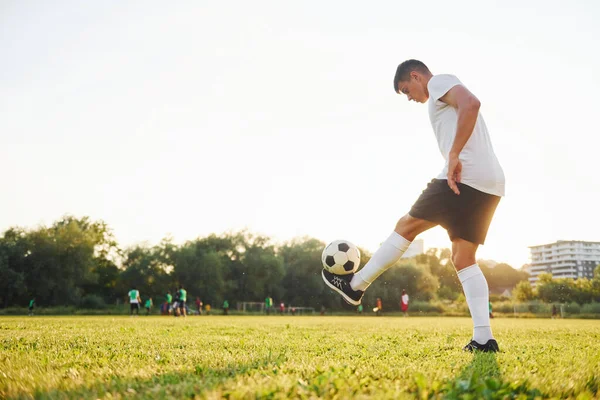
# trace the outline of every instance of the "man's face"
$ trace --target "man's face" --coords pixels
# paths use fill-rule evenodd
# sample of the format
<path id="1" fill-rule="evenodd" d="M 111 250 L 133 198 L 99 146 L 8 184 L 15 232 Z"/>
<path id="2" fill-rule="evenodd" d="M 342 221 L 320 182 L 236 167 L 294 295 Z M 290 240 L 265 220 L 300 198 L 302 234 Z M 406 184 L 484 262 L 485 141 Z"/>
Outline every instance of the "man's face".
<path id="1" fill-rule="evenodd" d="M 421 75 L 415 72 L 411 72 L 409 79 L 406 81 L 400 81 L 398 85 L 398 93 L 406 95 L 408 100 L 423 103 L 427 102 L 429 95 L 425 81 Z"/>

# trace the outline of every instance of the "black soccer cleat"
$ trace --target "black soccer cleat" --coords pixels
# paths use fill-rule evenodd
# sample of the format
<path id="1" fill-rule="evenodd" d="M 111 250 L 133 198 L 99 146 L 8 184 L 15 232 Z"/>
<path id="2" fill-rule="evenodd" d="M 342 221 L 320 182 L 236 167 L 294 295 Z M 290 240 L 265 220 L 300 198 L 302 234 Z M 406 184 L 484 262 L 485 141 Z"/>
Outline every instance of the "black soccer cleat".
<path id="1" fill-rule="evenodd" d="M 340 294 L 346 302 L 352 305 L 358 306 L 361 302 L 361 300 L 364 294 L 364 291 L 357 290 L 353 290 L 350 285 L 350 283 L 354 274 L 342 275 L 337 275 L 327 271 L 324 268 L 322 271 L 322 277 L 325 283 L 332 289 Z"/>
<path id="2" fill-rule="evenodd" d="M 490 339 L 484 345 L 480 344 L 474 340 L 473 340 L 463 348 L 464 351 L 475 352 L 473 351 L 490 352 L 499 352 L 499 347 L 497 341 L 494 339 Z"/>

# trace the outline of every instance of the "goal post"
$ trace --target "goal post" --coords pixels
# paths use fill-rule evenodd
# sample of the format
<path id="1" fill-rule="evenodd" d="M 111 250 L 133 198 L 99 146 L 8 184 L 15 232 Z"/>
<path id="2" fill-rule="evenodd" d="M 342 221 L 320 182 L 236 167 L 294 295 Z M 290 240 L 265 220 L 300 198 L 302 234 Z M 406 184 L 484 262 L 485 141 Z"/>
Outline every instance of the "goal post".
<path id="1" fill-rule="evenodd" d="M 261 313 L 261 314 L 265 312 L 265 306 L 264 302 L 238 302 L 237 305 L 237 310 L 242 313 Z"/>

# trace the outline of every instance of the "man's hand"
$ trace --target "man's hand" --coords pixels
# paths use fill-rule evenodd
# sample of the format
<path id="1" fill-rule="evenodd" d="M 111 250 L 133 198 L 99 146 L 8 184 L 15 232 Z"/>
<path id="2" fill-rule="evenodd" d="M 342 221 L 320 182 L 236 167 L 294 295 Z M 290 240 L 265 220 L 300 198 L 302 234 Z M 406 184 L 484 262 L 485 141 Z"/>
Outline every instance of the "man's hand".
<path id="1" fill-rule="evenodd" d="M 450 155 L 448 163 L 448 172 L 447 179 L 448 185 L 456 195 L 460 194 L 457 184 L 461 181 L 462 165 L 461 161 L 459 159 L 458 155 Z"/>

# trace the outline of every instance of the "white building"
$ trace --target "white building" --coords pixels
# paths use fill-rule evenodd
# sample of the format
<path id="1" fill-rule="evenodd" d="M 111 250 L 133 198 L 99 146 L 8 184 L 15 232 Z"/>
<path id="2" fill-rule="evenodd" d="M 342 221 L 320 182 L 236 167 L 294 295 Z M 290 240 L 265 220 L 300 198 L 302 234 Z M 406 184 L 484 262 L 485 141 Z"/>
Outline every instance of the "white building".
<path id="1" fill-rule="evenodd" d="M 424 248 L 424 243 L 423 239 L 415 239 L 410 245 L 406 251 L 403 255 L 402 258 L 410 258 L 420 254 L 424 254 L 425 253 Z"/>
<path id="2" fill-rule="evenodd" d="M 600 242 L 570 241 L 559 240 L 559 241 L 549 244 L 533 246 L 529 246 L 530 252 L 531 262 L 526 270 L 530 273 L 529 282 L 535 287 L 539 275 L 543 273 L 551 273 L 554 278 L 586 278 L 591 279 L 595 268 L 600 262 Z"/>

